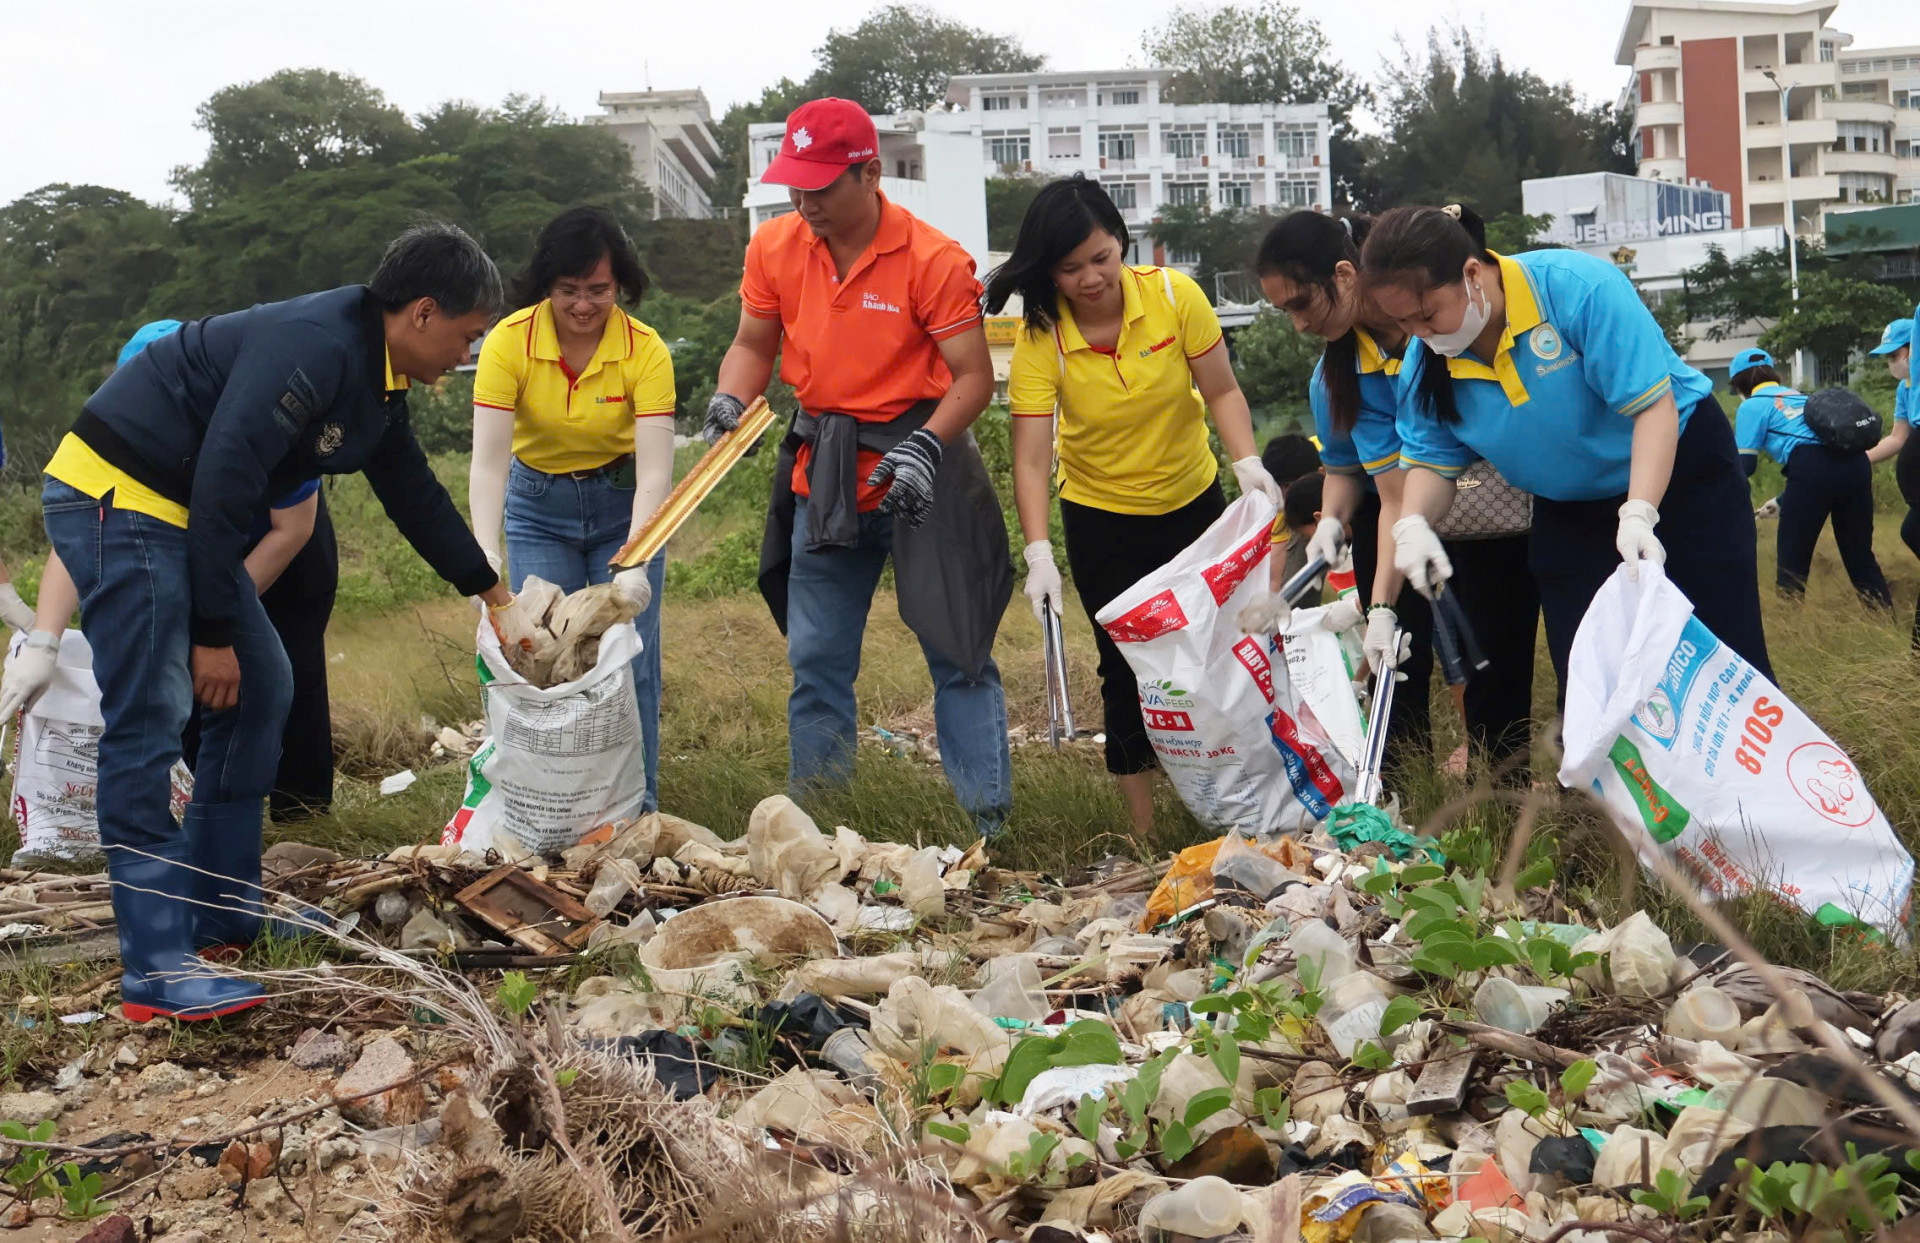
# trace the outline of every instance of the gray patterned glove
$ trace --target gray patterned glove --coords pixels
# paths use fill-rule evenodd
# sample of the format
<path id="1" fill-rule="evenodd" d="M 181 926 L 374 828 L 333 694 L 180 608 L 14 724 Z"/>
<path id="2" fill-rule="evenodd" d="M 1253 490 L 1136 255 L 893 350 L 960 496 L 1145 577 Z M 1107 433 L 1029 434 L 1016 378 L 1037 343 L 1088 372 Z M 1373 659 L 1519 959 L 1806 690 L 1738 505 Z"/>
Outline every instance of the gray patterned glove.
<path id="1" fill-rule="evenodd" d="M 912 528 L 921 526 L 932 509 L 934 500 L 934 478 L 942 458 L 944 447 L 938 437 L 922 427 L 885 455 L 867 480 L 868 486 L 876 486 L 891 479 L 892 485 L 880 506 L 880 511 L 904 518 Z"/>
<path id="2" fill-rule="evenodd" d="M 737 428 L 746 407 L 740 400 L 726 393 L 716 392 L 711 399 L 706 414 L 703 429 L 704 438 L 709 445 L 716 443 L 721 437 Z"/>

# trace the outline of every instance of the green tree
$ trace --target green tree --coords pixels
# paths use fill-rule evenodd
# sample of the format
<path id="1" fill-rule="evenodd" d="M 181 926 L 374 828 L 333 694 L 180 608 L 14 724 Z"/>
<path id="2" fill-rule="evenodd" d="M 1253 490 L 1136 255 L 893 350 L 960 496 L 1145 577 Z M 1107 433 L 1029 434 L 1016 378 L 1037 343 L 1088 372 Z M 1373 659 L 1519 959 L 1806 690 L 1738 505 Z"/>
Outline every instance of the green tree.
<path id="1" fill-rule="evenodd" d="M 1017 37 L 990 33 L 947 17 L 924 5 L 890 4 L 875 10 L 851 30 L 832 29 L 815 52 L 818 67 L 808 82 L 808 97 L 830 95 L 857 101 L 875 114 L 934 109 L 944 101 L 949 77 L 963 74 L 1027 72 L 1042 68 L 1045 58 L 1025 51 Z"/>
<path id="2" fill-rule="evenodd" d="M 1194 257 L 1194 277 L 1211 299 L 1214 293 L 1215 274 L 1247 271 L 1251 266 L 1261 238 L 1275 217 L 1264 211 L 1230 207 L 1217 211 L 1206 205 L 1169 204 L 1162 207 L 1149 226 L 1150 235 L 1171 253 Z"/>
<path id="3" fill-rule="evenodd" d="M 1520 212 L 1507 212 L 1484 221 L 1488 248 L 1500 254 L 1515 254 L 1539 248 L 1533 239 L 1551 227 L 1551 215 L 1530 215 Z"/>
<path id="4" fill-rule="evenodd" d="M 1050 179 L 1043 175 L 994 177 L 986 179 L 985 190 L 989 249 L 1009 252 L 1014 246 L 1021 222 L 1034 198 Z"/>
<path id="5" fill-rule="evenodd" d="M 713 129 L 721 158 L 717 165 L 712 200 L 716 205 L 737 206 L 743 201 L 750 162 L 748 127 L 752 124 L 781 121 L 797 106 L 811 97 L 807 84 L 784 78 L 763 89 L 760 99 L 730 106 Z"/>
<path id="6" fill-rule="evenodd" d="M 1379 92 L 1386 132 L 1367 141 L 1367 159 L 1356 179 L 1360 199 L 1374 211 L 1406 203 L 1465 203 L 1488 219 L 1521 210 L 1521 180 L 1589 171 L 1634 171 L 1621 140 L 1621 123 L 1609 104 L 1586 105 L 1567 84 L 1551 83 L 1528 71 L 1510 69 L 1497 52 L 1481 48 L 1467 30 L 1432 31 L 1423 52 L 1402 47 L 1402 62 L 1389 68 Z"/>
<path id="7" fill-rule="evenodd" d="M 0 209 L 0 408 L 5 410 L 9 442 L 29 456 L 69 424 L 81 401 L 111 369 L 115 355 L 131 330 L 144 320 L 149 290 L 168 279 L 177 264 L 172 214 L 132 195 L 98 186 L 47 185 Z"/>
<path id="8" fill-rule="evenodd" d="M 1288 414 L 1303 418 L 1308 410 L 1308 386 L 1314 369 L 1324 349 L 1324 341 L 1297 333 L 1286 314 L 1263 312 L 1234 334 L 1233 342 L 1236 370 L 1244 394 L 1255 409 L 1269 415 Z"/>
<path id="9" fill-rule="evenodd" d="M 198 166 L 176 168 L 171 181 L 198 209 L 243 192 L 269 190 L 294 173 L 344 167 L 362 160 L 395 163 L 414 152 L 419 134 L 400 110 L 387 102 L 382 92 L 357 78 L 322 69 L 288 69 L 260 81 L 222 88 L 198 108 L 196 125 L 209 135 L 208 158 Z"/>
<path id="10" fill-rule="evenodd" d="M 1911 303 L 1903 292 L 1886 285 L 1827 271 L 1802 272 L 1799 301 L 1789 299 L 1775 324 L 1759 337 L 1760 346 L 1782 359 L 1803 348 L 1829 366 L 1843 365 L 1855 352 L 1878 343 L 1884 324 L 1911 312 Z"/>
<path id="11" fill-rule="evenodd" d="M 1758 251 L 1733 259 L 1719 245 L 1709 245 L 1705 261 L 1681 272 L 1688 320 L 1705 325 L 1706 339 L 1717 342 L 1748 333 L 1755 322 L 1775 320 L 1791 299 L 1788 260 L 1784 248 Z"/>
<path id="12" fill-rule="evenodd" d="M 1329 106 L 1332 167 L 1344 179 L 1357 165 L 1360 150 L 1352 114 L 1371 100 L 1368 88 L 1334 58 L 1329 42 L 1318 23 L 1284 0 L 1248 0 L 1216 8 L 1192 6 L 1177 7 L 1162 26 L 1145 36 L 1142 47 L 1148 62 L 1175 70 L 1165 89 L 1173 101 L 1181 103 L 1325 103 Z"/>

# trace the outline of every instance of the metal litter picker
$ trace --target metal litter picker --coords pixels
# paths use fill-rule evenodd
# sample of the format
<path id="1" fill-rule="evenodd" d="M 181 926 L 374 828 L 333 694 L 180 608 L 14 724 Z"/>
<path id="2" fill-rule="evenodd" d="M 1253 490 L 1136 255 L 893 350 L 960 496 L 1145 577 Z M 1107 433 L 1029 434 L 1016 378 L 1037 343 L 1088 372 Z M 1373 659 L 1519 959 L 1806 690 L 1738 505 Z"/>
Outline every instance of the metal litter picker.
<path id="1" fill-rule="evenodd" d="M 1063 740 L 1071 740 L 1076 732 L 1068 688 L 1061 617 L 1052 606 L 1051 596 L 1042 601 L 1042 620 L 1049 714 L 1048 737 L 1052 747 L 1057 750 Z"/>

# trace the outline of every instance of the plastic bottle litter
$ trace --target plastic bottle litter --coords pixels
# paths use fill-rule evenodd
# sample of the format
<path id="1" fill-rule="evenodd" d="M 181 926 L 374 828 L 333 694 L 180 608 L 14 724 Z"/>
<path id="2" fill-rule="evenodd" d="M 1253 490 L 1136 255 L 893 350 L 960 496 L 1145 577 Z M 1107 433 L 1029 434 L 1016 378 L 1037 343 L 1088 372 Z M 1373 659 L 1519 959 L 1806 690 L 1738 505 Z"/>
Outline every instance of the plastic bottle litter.
<path id="1" fill-rule="evenodd" d="M 1216 895 L 1226 889 L 1247 892 L 1256 902 L 1264 903 L 1289 882 L 1297 882 L 1301 879 L 1280 863 L 1251 845 L 1239 833 L 1228 833 L 1217 854 L 1211 871 Z"/>
<path id="2" fill-rule="evenodd" d="M 603 861 L 584 901 L 587 908 L 596 916 L 603 917 L 610 913 L 629 892 L 642 882 L 639 866 L 629 859 L 615 858 Z"/>
<path id="3" fill-rule="evenodd" d="M 1229 1233 L 1237 1229 L 1246 1215 L 1246 1205 L 1242 1193 L 1222 1178 L 1208 1175 L 1195 1179 L 1181 1187 L 1149 1200 L 1140 1213 L 1139 1223 L 1143 1237 L 1151 1229 L 1203 1239 Z"/>
<path id="4" fill-rule="evenodd" d="M 882 1083 L 866 1057 L 874 1047 L 867 1029 L 850 1026 L 837 1031 L 821 1045 L 820 1057 L 847 1078 L 856 1089 L 868 1094 L 877 1092 Z"/>
<path id="5" fill-rule="evenodd" d="M 1665 1028 L 1667 1035 L 1695 1041 L 1712 1040 L 1729 1047 L 1738 1039 L 1742 1026 L 1740 1011 L 1731 998 L 1712 984 L 1696 984 L 1681 994 L 1668 1011 Z"/>
<path id="6" fill-rule="evenodd" d="M 1544 1025 L 1554 1005 L 1564 1002 L 1570 995 L 1567 990 L 1545 986 L 1520 985 L 1503 977 L 1490 976 L 1477 989 L 1472 1000 L 1475 1012 L 1481 1022 L 1520 1034 L 1532 1033 Z"/>
<path id="7" fill-rule="evenodd" d="M 1340 934 L 1320 920 L 1312 919 L 1303 922 L 1291 932 L 1286 943 L 1302 964 L 1311 963 L 1318 972 L 1318 984 L 1323 990 L 1339 979 L 1352 973 L 1356 967 L 1356 953 L 1353 945 Z"/>
<path id="8" fill-rule="evenodd" d="M 1378 978 L 1368 973 L 1356 971 L 1341 977 L 1327 990 L 1318 1017 L 1336 1051 L 1343 1057 L 1351 1057 L 1356 1047 L 1364 1041 L 1379 1042 L 1381 1021 L 1392 995 Z"/>

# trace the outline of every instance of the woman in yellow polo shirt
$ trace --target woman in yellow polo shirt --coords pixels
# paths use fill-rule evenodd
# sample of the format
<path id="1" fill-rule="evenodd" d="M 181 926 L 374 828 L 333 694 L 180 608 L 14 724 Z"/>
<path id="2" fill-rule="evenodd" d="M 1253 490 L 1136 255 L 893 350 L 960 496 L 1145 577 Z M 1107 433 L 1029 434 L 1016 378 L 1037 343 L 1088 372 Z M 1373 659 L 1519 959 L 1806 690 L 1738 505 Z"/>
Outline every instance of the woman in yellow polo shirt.
<path id="1" fill-rule="evenodd" d="M 504 318 L 487 336 L 476 371 L 470 502 L 474 534 L 498 571 L 504 535 L 506 570 L 515 591 L 528 576 L 538 576 L 570 592 L 611 580 L 638 603 L 642 651 L 633 664 L 646 767 L 646 811 L 657 808 L 660 601 L 665 554 L 645 566 L 613 573 L 608 561 L 668 495 L 672 481 L 675 390 L 671 356 L 658 335 L 615 303 L 637 304 L 648 283 L 630 241 L 610 213 L 583 206 L 563 213 L 543 228 L 518 291 L 524 308 Z"/>
<path id="2" fill-rule="evenodd" d="M 1125 265 L 1130 236 L 1120 213 L 1099 184 L 1077 175 L 1045 186 L 1030 205 L 1009 260 L 988 277 L 985 306 L 996 313 L 1016 294 L 1023 300 L 1025 327 L 1015 342 L 1008 383 L 1017 509 L 1027 544 L 1027 594 L 1035 609 L 1062 610 L 1062 585 L 1049 540 L 1050 492 L 1057 426 L 1061 511 L 1067 558 L 1089 619 L 1138 579 L 1174 558 L 1220 516 L 1226 507 L 1205 423 L 1210 410 L 1242 491 L 1262 490 L 1278 508 L 1281 491 L 1258 457 L 1248 406 L 1234 376 L 1216 315 L 1193 280 L 1171 269 Z M 1155 758 L 1143 724 L 1136 682 L 1123 654 L 1095 622 L 1106 736 L 1106 763 L 1123 792 L 1136 838 L 1151 829 Z"/>

